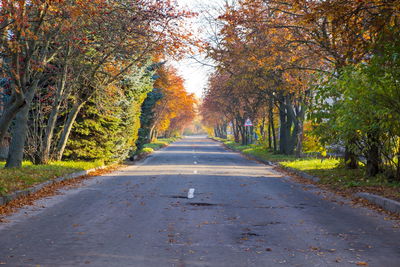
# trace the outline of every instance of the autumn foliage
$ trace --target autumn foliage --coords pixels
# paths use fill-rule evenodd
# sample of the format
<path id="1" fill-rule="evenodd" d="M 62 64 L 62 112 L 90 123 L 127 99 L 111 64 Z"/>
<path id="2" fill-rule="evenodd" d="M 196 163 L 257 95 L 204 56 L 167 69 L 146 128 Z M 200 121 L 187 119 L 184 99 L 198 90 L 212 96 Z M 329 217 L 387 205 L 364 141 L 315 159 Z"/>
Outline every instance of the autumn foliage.
<path id="1" fill-rule="evenodd" d="M 271 149 L 278 153 L 303 155 L 304 126 L 307 116 L 312 121 L 314 132 L 326 146 L 342 146 L 344 150 L 344 163 L 350 168 L 355 168 L 364 156 L 368 174 L 373 175 L 395 167 L 400 178 L 400 164 L 394 164 L 398 148 L 399 134 L 393 132 L 394 123 L 390 128 L 387 124 L 378 123 L 385 117 L 396 113 L 394 109 L 382 108 L 378 116 L 365 113 L 354 116 L 355 111 L 376 108 L 383 94 L 388 102 L 388 93 L 380 92 L 384 80 L 389 83 L 383 74 L 377 77 L 377 62 L 381 62 L 381 71 L 390 76 L 391 84 L 385 84 L 386 88 L 395 88 L 391 96 L 397 99 L 398 89 L 394 83 L 395 64 L 397 51 L 400 8 L 399 2 L 378 0 L 366 1 L 323 1 L 289 0 L 279 1 L 243 0 L 224 7 L 224 12 L 216 18 L 219 31 L 215 42 L 209 42 L 208 55 L 217 65 L 217 69 L 210 79 L 202 108 L 203 119 L 206 124 L 215 127 L 215 132 L 222 136 L 226 135 L 226 125 L 231 125 L 235 140 L 244 144 L 251 142 L 255 135 Z M 360 76 L 372 78 L 373 89 L 354 81 Z M 246 128 L 243 122 L 248 118 L 254 122 L 254 127 Z M 387 160 L 392 157 L 392 164 Z M 357 117 L 357 124 L 353 121 Z"/>
<path id="2" fill-rule="evenodd" d="M 182 134 L 184 129 L 194 118 L 196 114 L 194 109 L 196 101 L 193 94 L 188 94 L 185 89 L 184 84 L 184 80 L 177 73 L 176 69 L 170 66 L 163 65 L 157 72 L 158 77 L 155 82 L 155 88 L 160 88 L 160 91 L 163 96 L 156 104 L 154 110 L 154 120 L 150 135 L 150 139 L 154 139 L 158 136 L 163 136 L 168 137 Z"/>

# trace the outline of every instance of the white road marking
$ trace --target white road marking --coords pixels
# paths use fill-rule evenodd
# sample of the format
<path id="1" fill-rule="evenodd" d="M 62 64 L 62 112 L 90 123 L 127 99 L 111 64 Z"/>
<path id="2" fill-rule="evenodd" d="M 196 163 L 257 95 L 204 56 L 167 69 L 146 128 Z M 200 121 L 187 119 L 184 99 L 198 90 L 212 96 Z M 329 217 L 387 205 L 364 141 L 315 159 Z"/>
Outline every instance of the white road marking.
<path id="1" fill-rule="evenodd" d="M 195 189 L 194 188 L 190 188 L 188 192 L 188 194 L 187 198 L 190 199 L 194 198 L 194 193 Z"/>

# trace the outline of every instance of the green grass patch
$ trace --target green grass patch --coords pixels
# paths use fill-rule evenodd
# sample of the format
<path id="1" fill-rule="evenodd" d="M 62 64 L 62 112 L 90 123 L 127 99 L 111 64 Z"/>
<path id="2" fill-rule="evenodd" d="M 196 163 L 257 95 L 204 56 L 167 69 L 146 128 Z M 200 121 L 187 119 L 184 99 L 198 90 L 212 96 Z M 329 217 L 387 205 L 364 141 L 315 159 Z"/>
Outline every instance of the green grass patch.
<path id="1" fill-rule="evenodd" d="M 144 145 L 143 148 L 150 148 L 154 150 L 156 150 L 165 147 L 169 144 L 179 139 L 177 138 L 160 138 L 150 143 Z M 143 150 L 142 148 L 142 150 L 141 153 Z"/>
<path id="2" fill-rule="evenodd" d="M 5 162 L 0 162 L 0 194 L 7 194 L 19 190 L 25 189 L 39 183 L 59 177 L 71 173 L 90 169 L 104 165 L 102 161 L 91 162 L 77 161 L 59 161 L 57 162 L 52 162 L 47 165 L 34 165 L 29 162 L 23 162 L 23 166 L 20 168 L 4 169 Z"/>
<path id="3" fill-rule="evenodd" d="M 317 170 L 326 169 L 334 169 L 339 165 L 340 161 L 337 159 L 331 158 L 333 159 L 306 158 L 302 159 L 297 159 L 290 161 L 283 161 L 279 163 L 285 167 L 289 167 L 303 171 Z"/>
<path id="4" fill-rule="evenodd" d="M 230 140 L 219 138 L 213 138 L 215 139 L 222 142 L 228 147 L 234 150 L 238 150 L 244 153 L 245 154 L 251 155 L 264 160 L 272 161 L 277 162 L 291 160 L 295 160 L 296 158 L 294 156 L 288 155 L 277 154 L 270 151 L 264 147 L 260 145 L 255 144 L 247 145 L 243 145 L 236 143 L 232 140 Z"/>
<path id="5" fill-rule="evenodd" d="M 303 159 L 299 159 L 292 161 L 279 162 L 283 166 L 293 168 L 308 173 L 321 179 L 320 183 L 329 185 L 337 189 L 356 187 L 395 187 L 400 188 L 400 183 L 389 182 L 384 175 L 378 175 L 374 177 L 367 177 L 364 166 L 357 169 L 348 169 L 344 167 L 340 160 L 332 158 L 321 159 L 305 158 Z"/>
<path id="6" fill-rule="evenodd" d="M 139 153 L 146 153 L 146 154 L 154 152 L 154 149 L 150 147 L 145 147 L 139 151 L 141 152 Z"/>
<path id="7" fill-rule="evenodd" d="M 171 137 L 173 138 L 160 138 L 150 143 L 144 145 L 142 149 L 141 150 L 136 152 L 136 154 L 140 154 L 144 153 L 146 154 L 154 152 L 154 151 L 162 148 L 167 146 L 171 143 L 176 141 L 180 138 Z"/>

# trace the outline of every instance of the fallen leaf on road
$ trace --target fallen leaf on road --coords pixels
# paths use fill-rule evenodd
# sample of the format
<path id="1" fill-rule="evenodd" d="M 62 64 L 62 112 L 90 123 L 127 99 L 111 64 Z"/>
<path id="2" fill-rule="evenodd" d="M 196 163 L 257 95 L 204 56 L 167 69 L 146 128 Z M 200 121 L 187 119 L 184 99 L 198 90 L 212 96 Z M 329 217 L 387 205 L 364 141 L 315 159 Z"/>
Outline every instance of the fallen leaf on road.
<path id="1" fill-rule="evenodd" d="M 363 261 L 358 261 L 360 262 L 356 262 L 356 265 L 361 266 L 368 266 L 368 263 Z"/>

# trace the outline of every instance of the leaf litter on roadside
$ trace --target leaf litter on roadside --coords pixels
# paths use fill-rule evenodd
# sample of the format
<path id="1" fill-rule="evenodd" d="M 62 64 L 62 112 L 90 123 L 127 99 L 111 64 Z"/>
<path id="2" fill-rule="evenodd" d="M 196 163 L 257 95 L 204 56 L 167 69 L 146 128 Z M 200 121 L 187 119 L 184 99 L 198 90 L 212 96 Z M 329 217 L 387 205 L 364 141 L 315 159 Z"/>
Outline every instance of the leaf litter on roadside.
<path id="1" fill-rule="evenodd" d="M 96 170 L 87 175 L 82 176 L 75 178 L 53 183 L 46 186 L 34 193 L 29 194 L 24 196 L 21 196 L 16 199 L 11 201 L 5 205 L 0 205 L 0 222 L 7 222 L 3 217 L 11 214 L 15 212 L 19 209 L 25 206 L 34 206 L 36 201 L 40 199 L 53 196 L 59 194 L 61 189 L 68 189 L 75 188 L 81 186 L 84 181 L 88 179 L 108 173 L 112 172 L 124 166 L 115 164 L 103 169 Z M 45 206 L 40 206 L 43 208 Z"/>

